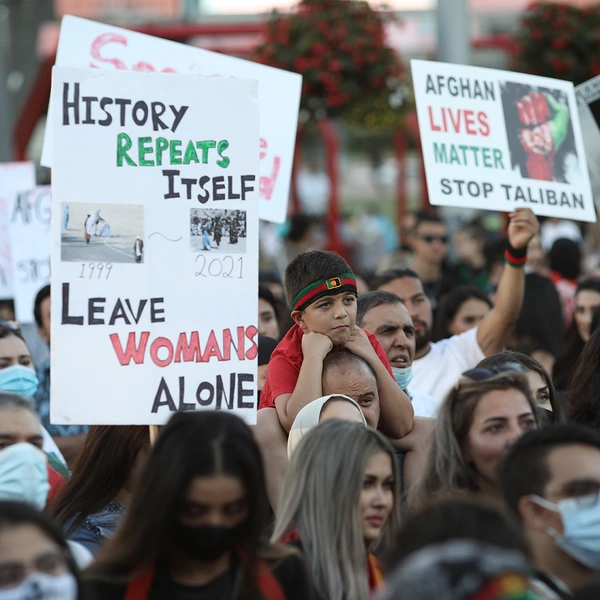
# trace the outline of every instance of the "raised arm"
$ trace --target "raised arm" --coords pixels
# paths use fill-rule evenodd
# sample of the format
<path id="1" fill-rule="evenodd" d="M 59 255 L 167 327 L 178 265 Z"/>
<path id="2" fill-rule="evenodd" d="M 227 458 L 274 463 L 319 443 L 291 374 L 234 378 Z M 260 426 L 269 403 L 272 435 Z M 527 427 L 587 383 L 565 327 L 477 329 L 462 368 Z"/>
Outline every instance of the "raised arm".
<path id="1" fill-rule="evenodd" d="M 501 352 L 513 327 L 516 322 L 522 305 L 525 287 L 524 260 L 528 243 L 539 230 L 539 222 L 530 209 L 520 208 L 513 213 L 509 214 L 508 238 L 510 246 L 516 252 L 512 255 L 515 260 L 508 257 L 497 289 L 495 306 L 481 322 L 477 332 L 477 341 L 483 353 L 487 356 Z M 508 253 L 512 254 L 509 247 Z"/>

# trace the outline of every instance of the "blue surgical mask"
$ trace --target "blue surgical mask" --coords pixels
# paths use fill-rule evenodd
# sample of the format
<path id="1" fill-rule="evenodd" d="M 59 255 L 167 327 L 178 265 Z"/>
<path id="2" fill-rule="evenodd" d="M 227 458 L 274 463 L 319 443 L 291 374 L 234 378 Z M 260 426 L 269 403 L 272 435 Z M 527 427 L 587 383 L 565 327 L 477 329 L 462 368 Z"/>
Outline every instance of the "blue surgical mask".
<path id="1" fill-rule="evenodd" d="M 600 495 L 596 495 L 595 499 L 591 498 L 588 505 L 583 498 L 569 498 L 562 500 L 555 504 L 538 496 L 531 497 L 537 504 L 560 514 L 565 532 L 561 535 L 552 528 L 548 528 L 547 533 L 554 538 L 556 545 L 568 555 L 583 566 L 596 571 L 600 570 Z"/>
<path id="2" fill-rule="evenodd" d="M 50 486 L 48 481 L 47 458 L 43 451 L 29 443 L 24 442 L 11 445 L 0 451 L 0 500 L 10 500 L 30 503 L 40 510 L 45 507 Z"/>
<path id="3" fill-rule="evenodd" d="M 18 586 L 7 589 L 0 590 L 0 600 L 76 600 L 78 596 L 77 582 L 74 576 L 70 573 L 64 573 L 60 575 L 54 576 L 39 572 L 35 572 L 27 576 Z"/>
<path id="4" fill-rule="evenodd" d="M 403 368 L 392 367 L 392 371 L 394 375 L 396 382 L 400 386 L 402 390 L 406 390 L 412 379 L 413 375 L 412 366 Z"/>
<path id="5" fill-rule="evenodd" d="M 39 381 L 35 372 L 32 368 L 26 367 L 22 365 L 14 365 L 0 370 L 0 391 L 7 392 L 11 392 L 30 397 L 35 394 L 39 386 Z"/>

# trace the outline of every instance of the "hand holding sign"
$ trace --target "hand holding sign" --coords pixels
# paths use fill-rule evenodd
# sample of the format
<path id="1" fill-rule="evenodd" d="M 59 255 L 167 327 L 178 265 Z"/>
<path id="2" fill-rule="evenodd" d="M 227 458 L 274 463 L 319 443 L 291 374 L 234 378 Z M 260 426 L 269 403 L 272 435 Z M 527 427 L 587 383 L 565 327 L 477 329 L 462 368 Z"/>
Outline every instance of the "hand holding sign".
<path id="1" fill-rule="evenodd" d="M 540 227 L 539 222 L 534 213 L 530 209 L 520 208 L 513 213 L 509 214 L 508 237 L 510 245 L 516 249 L 526 248 L 530 241 L 539 231 Z"/>
<path id="2" fill-rule="evenodd" d="M 555 154 L 564 141 L 566 137 L 569 120 L 569 108 L 558 102 L 548 93 L 531 92 L 516 102 L 520 120 L 524 127 L 520 130 L 520 140 L 527 155 L 526 162 L 526 167 L 529 177 L 533 179 L 549 181 L 553 181 L 553 163 Z M 554 111 L 554 116 L 551 117 L 550 108 Z"/>

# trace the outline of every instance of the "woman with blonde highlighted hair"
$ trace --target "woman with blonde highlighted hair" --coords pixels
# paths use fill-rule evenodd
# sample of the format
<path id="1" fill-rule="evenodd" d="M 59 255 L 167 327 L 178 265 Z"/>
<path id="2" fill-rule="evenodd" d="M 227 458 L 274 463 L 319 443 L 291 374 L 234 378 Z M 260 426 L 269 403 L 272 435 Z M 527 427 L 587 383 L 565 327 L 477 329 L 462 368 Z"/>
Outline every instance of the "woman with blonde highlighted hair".
<path id="1" fill-rule="evenodd" d="M 380 433 L 361 424 L 333 419 L 317 425 L 305 435 L 291 456 L 280 503 L 280 508 L 272 540 L 281 543 L 288 542 L 300 548 L 307 558 L 319 596 L 328 600 L 367 600 L 381 587 L 382 576 L 379 564 L 372 552 L 378 546 L 389 548 L 398 528 L 399 499 L 397 467 L 393 448 Z"/>
<path id="2" fill-rule="evenodd" d="M 491 497 L 499 496 L 496 481 L 496 471 L 500 461 L 512 443 L 527 431 L 537 427 L 536 409 L 527 379 L 520 365 L 509 363 L 493 368 L 479 367 L 463 373 L 455 387 L 448 395 L 439 410 L 427 466 L 421 479 L 409 493 L 409 504 L 414 507 L 445 493 L 478 492 Z"/>

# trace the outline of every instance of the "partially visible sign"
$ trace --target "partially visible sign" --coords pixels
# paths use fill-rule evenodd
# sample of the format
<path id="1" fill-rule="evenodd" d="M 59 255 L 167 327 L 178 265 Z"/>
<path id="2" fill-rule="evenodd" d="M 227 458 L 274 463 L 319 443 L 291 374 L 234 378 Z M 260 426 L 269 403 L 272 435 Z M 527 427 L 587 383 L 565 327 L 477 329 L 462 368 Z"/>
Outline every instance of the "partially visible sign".
<path id="1" fill-rule="evenodd" d="M 585 148 L 588 168 L 589 172 L 593 195 L 597 205 L 600 205 L 600 75 L 578 86 L 575 89 Z"/>
<path id="2" fill-rule="evenodd" d="M 242 79 L 255 79 L 259 82 L 260 146 L 257 150 L 260 160 L 259 201 L 259 218 L 282 224 L 286 218 L 298 117 L 302 79 L 300 75 L 229 56 L 70 16 L 63 17 L 55 65 L 60 66 L 171 73 L 232 77 Z M 47 120 L 41 163 L 52 168 L 52 119 Z"/>
<path id="3" fill-rule="evenodd" d="M 35 187 L 35 169 L 33 163 L 25 162 L 15 162 L 13 163 L 0 163 L 0 299 L 10 299 L 14 298 L 12 263 L 11 265 L 10 224 L 12 206 L 18 192 Z"/>
<path id="4" fill-rule="evenodd" d="M 10 223 L 10 233 L 16 319 L 23 323 L 34 323 L 33 309 L 36 295 L 41 288 L 50 283 L 50 261 L 51 239 L 50 233 L 51 219 L 51 193 L 50 186 L 42 186 L 22 191 L 16 194 L 11 210 Z"/>

